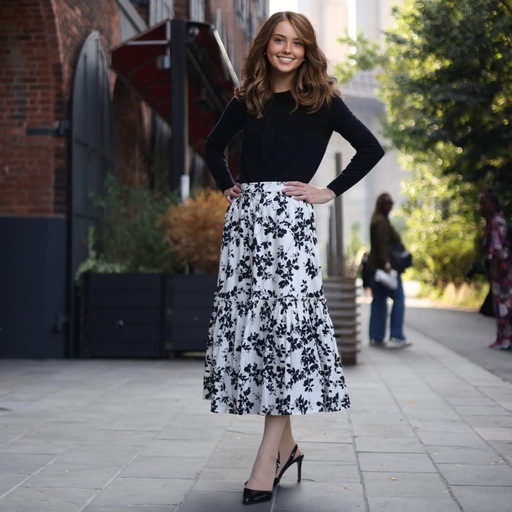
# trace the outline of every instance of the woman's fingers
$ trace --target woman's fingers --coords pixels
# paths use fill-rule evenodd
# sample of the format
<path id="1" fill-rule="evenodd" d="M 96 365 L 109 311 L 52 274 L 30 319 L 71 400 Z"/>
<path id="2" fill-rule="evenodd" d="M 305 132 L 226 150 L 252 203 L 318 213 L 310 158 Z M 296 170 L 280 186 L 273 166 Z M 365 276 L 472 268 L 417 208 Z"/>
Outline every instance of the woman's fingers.
<path id="1" fill-rule="evenodd" d="M 233 187 L 229 188 L 224 191 L 224 195 L 229 203 L 231 204 L 233 200 L 239 197 L 242 191 L 241 188 L 240 183 L 237 182 Z"/>
<path id="2" fill-rule="evenodd" d="M 311 204 L 323 204 L 335 198 L 335 193 L 326 187 L 317 187 L 304 183 L 296 181 L 284 182 L 283 193 L 297 200 L 303 200 Z"/>

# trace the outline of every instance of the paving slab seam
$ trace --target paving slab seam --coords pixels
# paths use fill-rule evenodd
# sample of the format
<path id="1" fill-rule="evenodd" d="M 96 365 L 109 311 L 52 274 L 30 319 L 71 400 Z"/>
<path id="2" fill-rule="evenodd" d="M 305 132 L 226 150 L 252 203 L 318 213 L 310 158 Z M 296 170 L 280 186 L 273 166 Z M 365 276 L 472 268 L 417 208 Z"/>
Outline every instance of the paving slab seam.
<path id="1" fill-rule="evenodd" d="M 435 483 L 439 498 L 431 506 L 441 512 L 487 512 L 489 503 L 498 503 L 499 512 L 507 512 L 512 491 L 512 478 L 508 479 L 512 461 L 505 435 L 506 425 L 511 426 L 512 386 L 430 338 L 411 329 L 412 347 L 394 351 L 363 347 L 360 366 L 346 368 L 349 390 L 353 375 L 354 407 L 345 418 L 333 418 L 297 426 L 306 451 L 311 450 L 312 479 L 304 478 L 303 486 L 287 483 L 276 490 L 272 501 L 257 508 L 262 511 L 283 512 L 310 510 L 332 512 L 347 508 L 364 511 L 393 510 L 400 512 L 415 507 L 416 494 L 390 495 L 389 479 L 396 474 L 400 490 L 412 482 L 423 492 Z M 52 485 L 39 486 L 40 480 L 27 483 L 78 446 L 91 447 L 90 436 L 107 431 L 92 442 L 105 447 L 118 433 L 124 438 L 126 432 L 144 433 L 130 449 L 129 460 L 119 461 L 108 475 L 92 490 L 94 497 L 81 492 L 76 507 L 58 510 L 81 512 L 105 510 L 115 511 L 137 509 L 195 512 L 215 509 L 215 505 L 227 512 L 246 508 L 241 504 L 243 477 L 261 435 L 260 418 L 244 421 L 235 417 L 219 421 L 198 398 L 200 372 L 196 364 L 176 364 L 164 361 L 157 367 L 153 364 L 103 364 L 50 363 L 14 364 L 1 380 L 20 403 L 26 400 L 26 411 L 4 424 L 8 441 L 2 443 L 0 453 L 12 454 L 17 441 L 22 441 L 15 455 L 48 452 L 33 457 L 40 461 L 26 476 L 19 472 L 20 460 L 14 458 L 5 460 L 6 472 L 24 479 L 0 496 L 0 506 L 16 488 L 34 489 L 58 503 Z M 139 468 L 127 469 L 139 457 L 152 464 L 151 457 L 160 456 L 161 466 L 171 463 L 182 466 L 176 455 L 183 452 L 195 458 L 186 488 L 178 487 L 173 498 L 167 493 L 174 488 L 163 480 L 164 500 L 153 506 L 147 496 L 152 496 L 151 482 Z M 74 367 L 81 367 L 87 373 L 89 364 L 94 379 L 110 384 L 115 380 L 113 396 L 92 383 L 83 391 L 82 376 L 73 377 Z M 55 437 L 45 437 L 59 419 L 74 426 L 84 420 L 83 435 L 73 429 L 63 443 Z M 136 477 L 141 488 L 139 505 L 130 504 L 119 491 L 133 485 Z M 35 493 L 22 495 L 18 490 L 4 502 L 28 498 L 26 510 L 38 510 Z M 53 391 L 61 382 L 70 384 L 69 393 L 64 392 L 60 400 Z M 335 488 L 338 506 L 323 494 L 332 484 Z M 315 475 L 331 452 L 337 462 Z M 33 373 L 28 387 L 16 375 Z M 189 444 L 201 439 L 201 431 L 206 439 L 191 452 Z M 341 480 L 354 487 L 346 493 L 339 487 Z M 163 417 L 140 420 L 145 411 Z M 81 479 L 74 486 L 63 488 L 71 491 L 83 488 Z M 340 479 L 338 469 L 347 466 L 351 469 Z M 66 435 L 67 426 L 59 424 L 57 434 Z M 106 409 L 119 398 L 123 401 L 112 411 Z M 94 411 L 87 411 L 98 398 L 102 401 Z M 18 435 L 17 426 L 31 428 L 28 432 Z M 497 415 L 486 421 L 487 407 Z M 68 366 L 70 373 L 60 376 L 58 372 Z M 147 400 L 151 400 L 146 409 L 137 408 Z M 436 443 L 446 435 L 448 442 L 443 445 Z M 129 414 L 122 414 L 122 404 L 127 405 Z M 492 463 L 496 455 L 506 463 Z M 375 491 L 377 480 L 384 484 Z M 124 480 L 124 487 L 112 488 Z M 61 481 L 53 480 L 60 489 Z M 483 505 L 475 508 L 478 499 Z"/>
<path id="2" fill-rule="evenodd" d="M 352 441 L 352 446 L 357 466 L 357 470 L 359 475 L 360 481 L 362 488 L 363 499 L 365 506 L 365 511 L 370 512 L 370 506 L 367 493 L 366 484 L 364 477 L 364 472 L 363 472 L 359 455 L 355 441 L 356 435 L 352 419 L 349 412 L 348 415 L 348 422 L 350 426 L 351 435 Z"/>
<path id="3" fill-rule="evenodd" d="M 99 494 L 109 486 L 132 462 L 139 456 L 142 451 L 142 448 L 138 453 L 133 456 L 120 470 L 107 481 L 101 489 L 98 489 L 96 493 L 88 499 L 86 503 L 82 507 L 77 510 L 77 512 L 82 512 L 97 498 Z"/>
<path id="4" fill-rule="evenodd" d="M 471 425 L 469 425 L 466 418 L 441 396 L 441 398 L 460 419 L 463 422 L 481 439 L 492 452 L 508 466 L 512 469 L 512 462 L 506 457 L 505 457 Z M 500 409 L 507 413 L 506 416 L 512 416 L 512 413 L 506 409 L 490 395 L 486 393 L 472 382 L 467 379 L 466 376 L 456 372 L 441 359 L 432 354 L 427 350 L 430 356 L 434 358 L 438 363 L 448 370 L 456 374 L 459 378 L 463 379 L 479 393 L 493 401 Z M 450 349 L 423 335 L 425 343 L 438 345 L 448 352 L 451 352 L 455 358 L 467 361 L 471 365 L 477 366 L 476 364 L 469 361 L 461 355 L 457 354 Z M 485 369 L 479 367 L 479 370 L 488 373 L 500 381 L 502 387 L 512 389 L 512 384 L 489 372 Z M 426 385 L 436 394 L 439 395 L 438 391 L 432 387 L 429 380 L 418 374 Z M 401 409 L 409 420 L 407 414 L 399 404 Z"/>
<path id="5" fill-rule="evenodd" d="M 0 496 L 0 500 L 6 497 L 18 488 L 23 487 L 25 483 L 37 476 L 41 472 L 56 462 L 67 453 L 82 445 L 83 440 L 72 445 L 32 473 L 23 480 L 11 488 L 6 492 Z M 127 466 L 137 458 L 145 447 L 142 447 L 140 451 L 107 482 L 87 503 L 76 512 L 81 512 L 96 498 L 98 494 L 108 486 L 121 472 L 125 470 Z M 53 423 L 49 421 L 44 421 L 37 426 Z M 29 434 L 25 434 L 16 438 L 17 440 Z M 12 440 L 4 445 L 10 445 L 14 440 Z M 102 430 L 101 428 L 97 430 Z"/>
<path id="6" fill-rule="evenodd" d="M 439 469 L 432 456 L 429 449 L 424 443 L 411 421 L 408 414 L 404 410 L 400 402 L 396 398 L 394 391 L 388 383 L 386 378 L 382 375 L 378 364 L 374 364 L 383 384 L 393 398 L 396 405 L 409 425 L 410 428 L 419 444 L 423 447 L 425 454 L 436 469 L 438 475 L 450 496 L 461 512 L 465 512 L 461 504 L 452 491 L 449 483 Z M 408 362 L 406 357 L 401 357 L 403 363 L 407 364 L 415 373 L 414 369 Z M 432 389 L 429 383 L 421 376 L 419 376 L 428 387 Z M 398 350 L 408 350 L 409 346 Z M 438 394 L 435 390 L 431 390 L 436 394 Z M 415 345 L 417 346 L 418 342 L 416 340 Z M 416 335 L 415 340 L 419 339 Z M 410 332 L 414 332 L 411 328 Z M 405 351 L 404 354 L 408 354 Z M 419 344 L 421 347 L 421 342 Z"/>
<path id="7" fill-rule="evenodd" d="M 57 461 L 67 453 L 78 447 L 83 442 L 83 438 L 80 442 L 77 442 L 58 454 L 52 459 L 33 472 L 20 482 L 12 487 L 7 491 L 0 495 L 0 500 L 6 497 L 14 491 L 35 477 L 40 473 Z M 0 445 L 0 448 L 4 448 L 29 435 L 41 427 L 46 425 L 50 425 L 58 420 L 52 419 L 39 422 L 28 432 L 20 435 Z M 69 411 L 69 410 L 64 413 L 64 417 L 71 412 L 78 412 L 80 408 L 84 406 L 83 403 L 81 406 L 77 406 Z M 97 398 L 96 397 L 87 403 L 93 403 Z M 94 435 L 94 432 L 87 437 L 85 439 Z M 26 373 L 29 371 L 27 370 L 21 373 Z M 23 407 L 19 408 L 23 410 Z M 102 430 L 100 427 L 98 430 Z M 109 392 L 107 391 L 102 394 Z M 79 512 L 81 512 L 81 508 Z"/>
<path id="8" fill-rule="evenodd" d="M 0 500 L 1 500 L 5 497 L 6 497 L 16 489 L 23 486 L 23 484 L 30 480 L 31 479 L 42 471 L 49 465 L 51 464 L 60 457 L 60 454 L 53 459 L 49 462 L 38 469 L 34 472 L 29 475 L 23 480 L 9 489 L 8 491 L 2 494 L 0 494 Z"/>
<path id="9" fill-rule="evenodd" d="M 183 497 L 178 503 L 173 503 L 172 506 L 177 507 L 175 512 L 180 512 L 186 504 L 188 498 L 192 495 L 197 484 L 201 477 L 203 471 L 212 457 L 214 453 L 221 444 L 228 434 L 234 432 L 239 432 L 230 428 L 233 423 L 234 423 L 235 417 L 230 419 L 230 420 L 228 425 L 223 429 L 223 433 L 216 442 L 212 443 L 212 447 L 208 450 L 203 458 L 203 462 L 200 467 L 194 479 L 193 480 L 194 482 L 190 489 Z M 206 403 L 206 400 L 201 399 L 202 402 Z M 195 491 L 202 493 L 204 491 Z M 77 512 L 84 512 L 81 510 Z M 209 413 L 213 415 L 215 413 Z M 205 494 L 211 494 L 209 493 L 203 493 Z"/>
<path id="10" fill-rule="evenodd" d="M 98 397 L 102 397 L 123 384 L 108 387 L 108 390 L 101 393 L 95 394 L 93 398 L 73 408 L 69 408 L 64 411 L 55 418 L 49 418 L 44 421 L 31 423 L 30 431 L 10 440 L 1 446 L 7 446 L 24 437 L 29 436 L 43 426 L 52 424 L 61 417 L 65 417 L 74 412 L 80 413 L 83 408 L 87 408 L 88 404 L 93 403 L 98 400 Z M 87 439 L 88 439 L 96 433 L 105 430 L 100 424 L 90 434 L 69 446 L 43 465 L 0 496 L 1 499 L 9 495 L 16 489 L 23 486 L 30 480 L 67 453 L 78 447 Z M 88 507 L 100 493 L 110 485 L 114 479 L 118 477 L 142 452 L 146 447 L 146 445 L 142 445 L 129 461 L 123 464 L 123 466 L 79 509 L 81 511 Z M 157 429 L 153 430 L 145 431 L 153 433 L 153 440 L 161 430 Z M 124 384 L 128 383 L 134 376 L 123 380 Z M 131 431 L 131 429 L 115 429 L 118 431 Z M 27 373 L 22 371 L 21 373 Z"/>
<path id="11" fill-rule="evenodd" d="M 438 475 L 453 501 L 458 507 L 461 512 L 464 512 L 464 507 L 454 492 L 454 488 L 468 486 L 463 484 L 457 485 L 451 484 L 443 473 L 441 466 L 443 465 L 436 462 L 432 455 L 430 445 L 426 445 L 423 441 L 417 430 L 412 423 L 410 416 L 397 398 L 386 378 L 379 369 L 379 364 L 372 361 L 382 381 L 392 396 L 394 401 L 409 425 L 418 443 L 423 447 L 425 454 L 436 469 Z M 408 355 L 410 348 L 404 348 L 397 354 L 400 358 L 403 364 L 406 364 L 417 377 L 421 379 L 432 392 L 443 400 L 446 404 L 459 418 L 464 423 L 485 443 L 485 445 L 510 467 L 508 460 L 504 457 L 472 427 L 467 422 L 454 407 L 445 400 L 436 389 L 431 386 L 430 381 L 418 372 L 411 363 Z M 429 344 L 441 345 L 437 342 L 418 332 L 413 329 L 409 328 L 412 333 L 415 340 L 414 347 L 435 360 L 438 364 L 467 382 L 478 392 L 485 396 L 480 390 L 475 388 L 474 384 L 467 380 L 464 375 L 458 374 L 441 359 L 434 354 L 429 350 Z M 448 348 L 442 346 L 443 351 L 451 352 L 458 358 L 465 359 L 452 351 Z M 485 484 L 484 488 L 489 487 Z"/>
<path id="12" fill-rule="evenodd" d="M 223 442 L 228 435 L 232 433 L 244 433 L 244 432 L 231 428 L 234 422 L 234 417 L 230 419 L 229 423 L 223 431 L 223 433 L 215 443 L 213 443 L 208 453 L 204 458 L 200 469 L 197 473 L 194 479 L 194 483 L 191 487 L 188 493 L 186 493 L 180 503 L 176 504 L 177 508 L 177 512 L 181 511 L 187 504 L 187 500 L 195 493 L 204 494 L 202 495 L 214 494 L 206 491 L 194 491 L 201 477 L 203 471 L 207 466 L 211 458 L 218 448 Z"/>
<path id="13" fill-rule="evenodd" d="M 9 490 L 4 493 L 0 495 L 0 500 L 7 496 L 17 489 L 17 488 L 22 487 L 27 482 L 32 479 L 49 466 L 59 459 L 62 455 L 75 448 L 80 444 L 78 442 L 73 445 L 69 447 L 64 451 L 58 454 L 52 459 L 45 464 L 29 475 L 23 480 L 9 489 Z M 7 442 L 0 445 L 0 449 L 8 446 L 16 441 L 21 439 L 31 433 L 31 431 L 27 432 L 29 433 L 22 434 L 12 439 Z M 36 428 L 46 425 L 50 423 L 47 419 L 37 424 Z"/>
<path id="14" fill-rule="evenodd" d="M 415 332 L 417 337 L 423 340 L 427 346 L 423 349 L 441 365 L 460 377 L 466 381 L 470 386 L 478 387 L 478 384 L 469 379 L 467 375 L 459 372 L 456 367 L 451 367 L 447 365 L 445 361 L 441 358 L 441 354 L 445 355 L 449 354 L 450 360 L 464 362 L 465 367 L 471 367 L 475 369 L 475 371 L 485 373 L 492 377 L 493 380 L 498 381 L 500 385 L 508 387 L 512 386 L 512 383 L 508 382 L 498 375 L 481 366 L 462 355 L 457 353 L 449 347 L 442 344 L 432 338 L 426 333 L 415 328 L 407 327 L 410 331 Z"/>

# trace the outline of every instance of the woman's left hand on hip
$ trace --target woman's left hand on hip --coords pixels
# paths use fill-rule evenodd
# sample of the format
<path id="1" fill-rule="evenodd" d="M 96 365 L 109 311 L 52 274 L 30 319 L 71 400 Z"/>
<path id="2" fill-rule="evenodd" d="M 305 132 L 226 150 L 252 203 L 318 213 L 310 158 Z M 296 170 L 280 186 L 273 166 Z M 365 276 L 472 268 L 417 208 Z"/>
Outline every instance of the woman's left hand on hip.
<path id="1" fill-rule="evenodd" d="M 335 193 L 330 189 L 326 187 L 318 187 L 297 181 L 289 181 L 284 183 L 283 193 L 297 200 L 302 200 L 312 204 L 323 204 L 328 202 L 336 197 Z"/>

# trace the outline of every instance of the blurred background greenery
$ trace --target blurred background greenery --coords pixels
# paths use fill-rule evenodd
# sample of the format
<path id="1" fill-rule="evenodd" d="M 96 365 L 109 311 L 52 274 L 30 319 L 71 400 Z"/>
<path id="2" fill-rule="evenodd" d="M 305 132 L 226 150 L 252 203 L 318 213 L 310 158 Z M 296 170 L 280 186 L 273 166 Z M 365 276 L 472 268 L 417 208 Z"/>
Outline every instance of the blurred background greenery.
<path id="1" fill-rule="evenodd" d="M 510 1 L 487 0 L 408 0 L 395 9 L 396 26 L 385 33 L 385 45 L 381 47 L 360 34 L 355 39 L 346 35 L 338 40 L 351 48 L 351 58 L 335 67 L 338 80 L 344 84 L 360 71 L 375 70 L 379 83 L 378 95 L 385 105 L 384 132 L 399 152 L 400 164 L 411 174 L 401 188 L 406 201 L 403 207 L 393 213 L 393 222 L 400 230 L 406 245 L 414 255 L 414 268 L 407 271 L 405 278 L 418 281 L 421 294 L 455 304 L 475 306 L 483 300 L 488 288 L 484 275 L 477 275 L 470 281 L 464 276 L 473 260 L 477 259 L 483 225 L 478 209 L 478 192 L 485 187 L 493 188 L 502 202 L 505 214 L 510 218 L 512 211 L 512 8 Z M 358 244 L 358 226 L 352 226 L 351 237 L 347 247 L 347 261 L 354 261 L 361 248 Z"/>

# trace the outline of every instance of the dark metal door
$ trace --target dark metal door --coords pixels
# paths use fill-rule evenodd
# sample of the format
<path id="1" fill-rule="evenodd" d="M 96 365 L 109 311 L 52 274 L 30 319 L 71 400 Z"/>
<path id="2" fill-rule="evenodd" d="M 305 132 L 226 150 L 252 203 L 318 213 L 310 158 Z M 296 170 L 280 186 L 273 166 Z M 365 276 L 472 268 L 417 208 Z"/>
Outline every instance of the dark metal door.
<path id="1" fill-rule="evenodd" d="M 97 226 L 100 214 L 99 210 L 91 203 L 91 196 L 101 192 L 104 179 L 107 173 L 114 171 L 114 139 L 112 105 L 108 75 L 108 68 L 101 44 L 98 32 L 92 32 L 85 42 L 79 56 L 74 81 L 72 107 L 72 158 L 71 181 L 71 232 L 70 277 L 70 356 L 77 356 L 76 343 L 77 335 L 75 325 L 76 302 L 74 278 L 77 269 L 87 256 L 88 228 Z"/>

